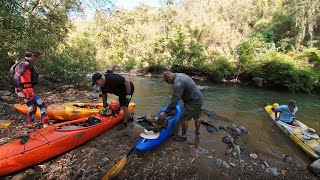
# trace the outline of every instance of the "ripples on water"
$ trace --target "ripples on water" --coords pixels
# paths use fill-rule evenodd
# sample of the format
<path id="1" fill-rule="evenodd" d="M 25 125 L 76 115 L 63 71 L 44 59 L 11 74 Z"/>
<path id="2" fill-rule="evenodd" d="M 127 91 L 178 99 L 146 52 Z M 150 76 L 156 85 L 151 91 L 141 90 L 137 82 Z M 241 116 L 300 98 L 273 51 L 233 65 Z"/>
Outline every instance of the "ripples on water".
<path id="1" fill-rule="evenodd" d="M 206 82 L 196 82 L 204 97 L 204 103 L 203 108 L 213 111 L 218 115 L 230 120 L 230 121 L 238 126 L 243 125 L 249 130 L 249 135 L 243 138 L 260 155 L 277 158 L 281 158 L 283 154 L 287 154 L 291 156 L 295 157 L 303 163 L 310 163 L 310 160 L 303 151 L 298 148 L 268 117 L 263 108 L 265 103 L 272 103 L 276 102 L 280 104 L 286 104 L 289 99 L 295 99 L 298 105 L 299 111 L 295 117 L 307 125 L 314 128 L 320 134 L 320 95 L 293 94 L 282 92 L 271 91 L 235 85 L 223 84 L 214 84 Z M 153 78 L 135 77 L 129 76 L 128 78 L 134 83 L 135 89 L 133 100 L 136 104 L 136 115 L 140 116 L 148 114 L 155 114 L 160 108 L 171 100 L 172 92 L 172 86 L 163 82 L 162 78 Z M 211 142 L 208 138 L 205 142 Z"/>

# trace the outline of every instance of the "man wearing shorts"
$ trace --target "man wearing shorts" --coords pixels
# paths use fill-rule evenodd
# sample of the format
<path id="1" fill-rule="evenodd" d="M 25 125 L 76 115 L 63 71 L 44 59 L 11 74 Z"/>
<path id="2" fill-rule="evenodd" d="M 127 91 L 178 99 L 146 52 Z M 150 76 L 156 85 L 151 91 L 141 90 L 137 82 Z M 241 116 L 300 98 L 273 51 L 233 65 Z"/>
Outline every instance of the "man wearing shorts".
<path id="1" fill-rule="evenodd" d="M 125 129 L 127 126 L 128 121 L 130 114 L 128 108 L 128 106 L 131 100 L 134 91 L 134 87 L 132 82 L 126 79 L 122 76 L 118 74 L 112 73 L 100 74 L 102 73 L 95 73 L 92 77 L 92 86 L 95 85 L 100 86 L 102 93 L 103 107 L 104 107 L 101 111 L 102 115 L 108 105 L 107 102 L 107 94 L 110 93 L 115 95 L 119 97 L 119 100 L 120 106 L 124 111 L 124 120 L 122 124 L 120 126 L 119 130 Z"/>
<path id="2" fill-rule="evenodd" d="M 203 102 L 203 98 L 202 94 L 199 89 L 195 83 L 190 77 L 185 74 L 181 73 L 173 73 L 169 71 L 164 73 L 163 78 L 165 82 L 169 84 L 173 84 L 174 88 L 174 93 L 171 102 L 165 112 L 160 113 L 159 119 L 164 119 L 168 113 L 175 109 L 178 102 L 182 99 L 184 103 L 184 105 L 181 118 L 180 118 L 178 127 L 175 129 L 174 136 L 174 140 L 178 141 L 182 141 L 186 140 L 186 135 L 188 127 L 188 121 L 193 118 L 195 121 L 195 127 L 196 129 L 194 133 L 199 134 L 200 123 L 199 119 L 201 114 L 201 110 Z M 182 131 L 181 136 L 178 135 L 179 130 L 181 125 Z"/>

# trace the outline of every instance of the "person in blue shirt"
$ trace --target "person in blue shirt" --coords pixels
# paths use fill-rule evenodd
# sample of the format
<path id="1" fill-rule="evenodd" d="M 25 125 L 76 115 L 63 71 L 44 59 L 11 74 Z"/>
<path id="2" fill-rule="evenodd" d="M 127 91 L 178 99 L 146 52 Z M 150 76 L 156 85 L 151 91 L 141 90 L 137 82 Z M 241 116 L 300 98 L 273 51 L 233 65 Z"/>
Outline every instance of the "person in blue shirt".
<path id="1" fill-rule="evenodd" d="M 280 112 L 279 119 L 281 121 L 291 125 L 299 127 L 299 123 L 296 121 L 295 120 L 295 114 L 297 113 L 298 109 L 296 101 L 292 99 L 290 99 L 287 105 L 283 105 L 276 107 L 272 109 L 275 113 Z"/>

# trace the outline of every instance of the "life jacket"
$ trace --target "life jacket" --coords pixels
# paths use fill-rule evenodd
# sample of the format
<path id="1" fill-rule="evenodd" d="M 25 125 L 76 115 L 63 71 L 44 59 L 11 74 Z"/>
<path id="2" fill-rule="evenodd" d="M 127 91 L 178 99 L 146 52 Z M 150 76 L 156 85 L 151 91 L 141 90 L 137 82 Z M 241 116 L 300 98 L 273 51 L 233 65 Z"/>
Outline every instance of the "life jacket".
<path id="1" fill-rule="evenodd" d="M 13 65 L 12 65 L 10 69 L 9 74 L 11 78 L 12 83 L 14 86 L 14 75 L 16 71 L 16 67 L 23 61 L 25 61 L 29 62 L 29 65 L 26 70 L 21 76 L 20 81 L 21 79 L 21 85 L 23 85 L 23 87 L 23 88 L 27 88 L 31 87 L 36 84 L 38 83 L 38 79 L 39 75 L 35 70 L 28 59 L 23 59 L 17 62 Z M 24 85 L 29 84 L 32 86 L 24 86 Z"/>

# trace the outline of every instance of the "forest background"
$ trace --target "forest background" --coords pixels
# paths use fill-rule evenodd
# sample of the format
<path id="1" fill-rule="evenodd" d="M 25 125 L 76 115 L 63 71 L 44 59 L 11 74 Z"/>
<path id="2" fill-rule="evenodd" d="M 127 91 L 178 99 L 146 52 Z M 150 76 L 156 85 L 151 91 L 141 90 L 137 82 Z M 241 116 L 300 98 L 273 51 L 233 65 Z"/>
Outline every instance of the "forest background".
<path id="1" fill-rule="evenodd" d="M 22 58 L 27 48 L 34 48 L 42 51 L 42 57 L 36 66 L 39 73 L 54 80 L 69 83 L 81 83 L 87 74 L 99 70 L 104 70 L 109 66 L 119 66 L 125 71 L 137 72 L 142 74 L 151 73 L 158 73 L 168 69 L 206 78 L 214 82 L 239 82 L 257 87 L 295 92 L 311 93 L 320 92 L 320 27 L 316 26 L 320 23 L 320 0 L 187 0 L 164 0 L 161 7 L 156 8 L 141 4 L 137 8 L 130 10 L 123 9 L 115 6 L 113 0 L 93 0 L 99 7 L 108 5 L 108 10 L 96 10 L 93 17 L 82 20 L 77 19 L 74 15 L 84 13 L 84 3 L 79 0 L 0 0 L 0 77 L 0 81 L 3 86 L 10 84 L 10 78 L 7 73 L 14 62 Z"/>

